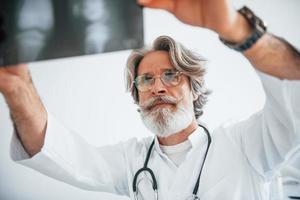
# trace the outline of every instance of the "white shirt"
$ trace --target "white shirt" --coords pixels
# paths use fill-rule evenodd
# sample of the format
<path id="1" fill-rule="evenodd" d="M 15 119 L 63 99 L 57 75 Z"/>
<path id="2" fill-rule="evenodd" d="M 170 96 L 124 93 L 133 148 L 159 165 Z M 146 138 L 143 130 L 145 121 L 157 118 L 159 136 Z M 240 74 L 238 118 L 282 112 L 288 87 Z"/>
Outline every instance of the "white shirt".
<path id="1" fill-rule="evenodd" d="M 258 72 L 263 84 L 266 94 L 266 102 L 263 109 L 246 120 L 230 125 L 219 126 L 212 134 L 212 141 L 202 173 L 198 194 L 201 200 L 253 200 L 268 199 L 266 183 L 272 173 L 288 156 L 291 152 L 300 150 L 300 81 L 280 80 L 274 77 Z M 133 139 L 113 145 L 96 148 L 86 143 L 81 137 L 62 126 L 52 115 L 48 113 L 48 123 L 44 145 L 40 153 L 29 159 L 16 136 L 12 139 L 11 153 L 12 159 L 21 164 L 37 170 L 46 175 L 84 189 L 108 192 L 129 196 L 133 199 L 132 183 L 134 174 L 142 167 L 149 147 L 153 137 L 145 138 L 141 140 Z M 161 150 L 156 137 L 148 166 L 154 171 L 158 184 L 159 199 L 168 200 L 182 200 L 191 195 L 202 163 L 207 142 L 207 138 L 202 129 L 199 128 L 187 138 L 191 142 L 191 147 L 183 163 L 177 167 Z M 150 182 L 141 182 L 140 191 L 144 199 L 152 199 L 153 191 Z"/>
<path id="2" fill-rule="evenodd" d="M 192 147 L 190 140 L 186 140 L 186 141 L 179 143 L 179 144 L 167 146 L 163 145 L 159 145 L 162 152 L 166 154 L 167 156 L 177 167 L 184 162 L 185 159 L 187 154 Z"/>

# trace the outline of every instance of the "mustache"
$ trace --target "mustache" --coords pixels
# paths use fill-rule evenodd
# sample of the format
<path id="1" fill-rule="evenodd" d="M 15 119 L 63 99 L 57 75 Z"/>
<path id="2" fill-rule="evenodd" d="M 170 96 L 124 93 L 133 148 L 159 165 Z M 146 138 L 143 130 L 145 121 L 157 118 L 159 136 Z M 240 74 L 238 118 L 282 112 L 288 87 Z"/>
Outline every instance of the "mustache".
<path id="1" fill-rule="evenodd" d="M 165 103 L 176 105 L 180 100 L 177 100 L 176 98 L 169 96 L 156 96 L 158 97 L 153 97 L 149 99 L 149 100 L 144 103 L 140 105 L 140 108 L 143 110 L 150 110 L 155 106 L 158 104 Z"/>

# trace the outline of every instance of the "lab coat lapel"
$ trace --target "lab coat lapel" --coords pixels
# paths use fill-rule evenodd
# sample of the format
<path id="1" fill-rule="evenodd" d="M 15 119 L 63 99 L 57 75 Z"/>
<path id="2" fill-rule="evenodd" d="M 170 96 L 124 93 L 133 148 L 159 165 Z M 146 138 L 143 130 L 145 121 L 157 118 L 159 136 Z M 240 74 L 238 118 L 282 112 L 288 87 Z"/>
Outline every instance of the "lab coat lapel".
<path id="1" fill-rule="evenodd" d="M 170 187 L 170 191 L 171 199 L 184 199 L 192 195 L 193 190 L 195 185 L 202 165 L 205 152 L 207 145 L 207 138 L 202 128 L 198 128 L 195 132 L 190 135 L 189 139 L 192 144 L 192 148 L 188 154 L 185 161 L 178 167 L 176 173 L 173 184 Z"/>
<path id="2" fill-rule="evenodd" d="M 236 195 L 238 200 L 242 195 L 236 193 L 236 191 L 242 191 L 242 188 L 238 189 L 239 187 L 243 187 L 247 190 L 251 190 L 251 188 L 246 189 L 249 178 L 249 167 L 247 163 L 246 159 L 244 155 L 238 147 L 222 132 L 217 136 L 213 137 L 210 149 L 207 156 L 207 160 L 204 167 L 198 193 L 201 199 L 205 199 L 209 200 L 214 199 L 226 199 L 230 198 L 233 199 Z"/>

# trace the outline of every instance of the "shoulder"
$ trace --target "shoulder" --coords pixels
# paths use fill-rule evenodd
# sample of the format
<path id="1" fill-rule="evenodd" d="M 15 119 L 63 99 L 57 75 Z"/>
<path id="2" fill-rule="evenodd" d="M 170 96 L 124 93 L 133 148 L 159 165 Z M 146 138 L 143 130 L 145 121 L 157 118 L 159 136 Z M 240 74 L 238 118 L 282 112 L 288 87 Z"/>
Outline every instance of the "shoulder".
<path id="1" fill-rule="evenodd" d="M 253 128 L 253 125 L 257 125 L 257 123 L 261 120 L 262 116 L 262 110 L 259 111 L 251 115 L 241 119 L 236 119 L 227 121 L 223 123 L 214 130 L 215 134 L 217 134 L 220 132 L 222 132 L 230 135 L 239 132 L 244 132 L 250 128 Z"/>
<path id="2" fill-rule="evenodd" d="M 238 146 L 241 147 L 243 146 L 248 137 L 256 137 L 257 134 L 260 134 L 260 128 L 262 124 L 262 111 L 259 111 L 245 118 L 237 120 L 231 120 L 224 123 L 223 123 L 214 130 L 212 134 L 212 138 L 217 141 L 226 139 Z"/>

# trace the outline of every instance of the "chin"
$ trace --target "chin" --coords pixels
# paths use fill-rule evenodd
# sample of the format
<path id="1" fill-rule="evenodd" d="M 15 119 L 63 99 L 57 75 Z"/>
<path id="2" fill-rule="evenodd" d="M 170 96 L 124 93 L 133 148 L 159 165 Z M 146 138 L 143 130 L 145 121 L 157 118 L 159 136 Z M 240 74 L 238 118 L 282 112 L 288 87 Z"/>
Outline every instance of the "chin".
<path id="1" fill-rule="evenodd" d="M 147 113 L 141 113 L 142 120 L 145 126 L 153 133 L 157 136 L 160 137 L 165 138 L 175 134 L 183 130 L 189 126 L 192 122 L 194 113 L 190 110 L 179 108 L 174 112 L 172 108 L 159 108 L 154 111 Z"/>

